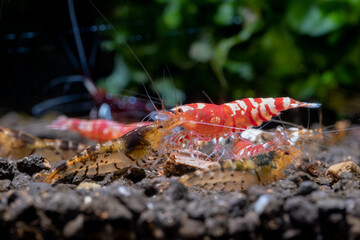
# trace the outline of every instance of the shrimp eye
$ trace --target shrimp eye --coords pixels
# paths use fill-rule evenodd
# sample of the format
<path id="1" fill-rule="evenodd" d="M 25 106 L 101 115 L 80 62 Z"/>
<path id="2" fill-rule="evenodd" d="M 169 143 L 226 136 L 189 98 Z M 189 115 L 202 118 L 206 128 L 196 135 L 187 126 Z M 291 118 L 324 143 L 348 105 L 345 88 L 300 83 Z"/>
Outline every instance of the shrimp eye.
<path id="1" fill-rule="evenodd" d="M 183 113 L 183 109 L 179 108 L 178 107 L 177 112 L 181 113 L 182 111 Z"/>
<path id="2" fill-rule="evenodd" d="M 158 128 L 163 128 L 163 125 L 159 125 Z"/>

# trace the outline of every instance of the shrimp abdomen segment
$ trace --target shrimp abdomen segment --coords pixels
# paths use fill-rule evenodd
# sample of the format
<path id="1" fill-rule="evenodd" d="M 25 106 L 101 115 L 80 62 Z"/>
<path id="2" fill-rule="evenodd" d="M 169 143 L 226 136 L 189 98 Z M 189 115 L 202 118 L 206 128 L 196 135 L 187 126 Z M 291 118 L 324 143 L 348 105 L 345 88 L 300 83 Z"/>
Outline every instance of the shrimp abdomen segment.
<path id="1" fill-rule="evenodd" d="M 250 126 L 258 126 L 265 122 L 269 121 L 273 116 L 279 115 L 281 111 L 294 108 L 303 107 L 315 108 L 320 106 L 320 104 L 314 103 L 303 103 L 295 100 L 288 97 L 280 97 L 278 98 L 248 98 L 227 103 L 222 105 L 229 107 L 230 117 L 234 118 L 235 124 L 237 128 L 243 128 L 245 129 Z"/>
<path id="2" fill-rule="evenodd" d="M 122 142 L 116 139 L 102 144 L 97 144 L 85 150 L 71 159 L 55 168 L 46 178 L 44 182 L 50 183 L 54 183 L 61 179 L 62 179 L 69 175 L 73 177 L 83 178 L 87 176 L 95 176 L 106 173 L 111 172 L 122 171 L 127 168 L 132 166 L 133 163 L 131 159 L 126 156 L 123 152 L 124 147 Z"/>
<path id="3" fill-rule="evenodd" d="M 193 186 L 199 186 L 206 189 L 211 190 L 224 191 L 222 190 L 230 191 L 241 190 L 241 191 L 245 190 L 254 185 L 261 183 L 255 174 L 248 171 L 244 171 L 229 169 L 213 168 L 205 171 L 199 170 L 193 173 L 182 176 L 179 180 L 183 184 L 188 187 Z"/>

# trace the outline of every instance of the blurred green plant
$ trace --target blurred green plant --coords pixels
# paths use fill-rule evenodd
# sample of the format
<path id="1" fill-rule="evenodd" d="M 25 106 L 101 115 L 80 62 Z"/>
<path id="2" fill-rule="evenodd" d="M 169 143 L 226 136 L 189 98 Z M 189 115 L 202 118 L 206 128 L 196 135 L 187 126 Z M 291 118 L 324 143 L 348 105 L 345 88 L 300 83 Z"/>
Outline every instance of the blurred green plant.
<path id="1" fill-rule="evenodd" d="M 110 51 L 115 51 L 122 59 L 114 69 L 114 73 L 105 81 L 113 82 L 113 78 L 122 79 L 121 88 L 140 86 L 140 82 L 149 81 L 131 52 L 121 44 L 126 41 L 147 69 L 167 102 L 177 93 L 179 99 L 184 100 L 186 94 L 187 102 L 208 101 L 201 93 L 202 89 L 217 103 L 245 97 L 264 97 L 289 96 L 299 100 L 313 100 L 321 102 L 341 115 L 359 113 L 360 109 L 344 110 L 343 104 L 336 104 L 337 99 L 350 101 L 358 96 L 360 72 L 359 68 L 360 62 L 360 0 L 244 0 L 227 0 L 223 1 L 207 0 L 157 0 L 141 2 L 121 2 L 106 13 L 118 32 L 110 32 L 107 41 L 103 41 L 103 48 Z M 109 84 L 102 82 L 103 86 L 116 89 Z"/>

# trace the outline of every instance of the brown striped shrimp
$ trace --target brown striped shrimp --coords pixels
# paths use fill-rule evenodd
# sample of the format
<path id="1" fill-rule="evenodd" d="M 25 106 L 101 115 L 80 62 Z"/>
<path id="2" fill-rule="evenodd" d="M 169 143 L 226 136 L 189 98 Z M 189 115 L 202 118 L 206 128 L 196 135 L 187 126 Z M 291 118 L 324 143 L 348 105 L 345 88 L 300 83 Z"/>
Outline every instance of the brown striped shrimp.
<path id="1" fill-rule="evenodd" d="M 323 145 L 340 141 L 344 137 L 346 130 L 353 130 L 359 128 L 349 128 L 349 121 L 339 121 L 334 126 L 334 130 L 327 131 L 323 131 L 323 128 L 313 129 L 306 129 L 301 127 L 285 129 L 278 127 L 274 133 L 257 129 L 251 129 L 241 133 L 241 140 L 237 139 L 234 145 L 233 152 L 235 160 L 225 160 L 222 166 L 214 165 L 206 169 L 199 170 L 189 174 L 184 175 L 178 180 L 186 186 L 197 186 L 211 190 L 226 190 L 230 191 L 239 190 L 245 190 L 254 185 L 266 185 L 283 177 L 283 172 L 290 163 L 295 163 L 302 156 L 302 152 L 299 147 L 305 142 L 320 140 Z"/>
<path id="2" fill-rule="evenodd" d="M 289 164 L 296 161 L 301 155 L 301 151 L 297 148 L 293 146 L 285 146 L 287 147 L 282 147 L 275 150 L 260 154 L 250 158 L 233 160 L 225 160 L 221 167 L 215 166 L 202 170 L 198 170 L 192 173 L 186 174 L 179 178 L 179 182 L 183 183 L 186 187 L 196 186 L 210 190 L 216 190 L 220 191 L 224 190 L 228 191 L 245 190 L 254 185 L 266 185 L 283 177 L 283 172 Z"/>
<path id="3" fill-rule="evenodd" d="M 60 160 L 67 159 L 82 151 L 87 148 L 87 146 L 69 141 L 54 139 L 41 139 L 34 136 L 25 132 L 3 127 L 0 127 L 0 157 L 6 158 L 10 160 L 17 160 L 36 153 L 43 155 L 48 161 L 52 164 Z"/>
<path id="4" fill-rule="evenodd" d="M 41 181 L 52 184 L 70 178 L 80 178 L 89 177 L 112 172 L 123 172 L 134 167 L 145 167 L 152 164 L 155 161 L 148 158 L 157 153 L 162 152 L 167 149 L 167 144 L 172 134 L 180 124 L 179 118 L 172 118 L 165 121 L 156 121 L 154 124 L 145 126 L 135 129 L 121 137 L 104 143 L 97 144 L 89 148 L 55 168 L 48 174 L 41 173 L 35 178 Z"/>

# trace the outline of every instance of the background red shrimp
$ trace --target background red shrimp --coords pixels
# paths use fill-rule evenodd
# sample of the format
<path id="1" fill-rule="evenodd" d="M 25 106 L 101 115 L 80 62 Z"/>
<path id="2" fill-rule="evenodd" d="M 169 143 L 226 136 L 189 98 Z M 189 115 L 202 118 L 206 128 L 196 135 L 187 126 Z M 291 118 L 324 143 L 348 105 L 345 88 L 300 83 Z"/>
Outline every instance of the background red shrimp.
<path id="1" fill-rule="evenodd" d="M 99 142 L 103 142 L 111 140 L 120 137 L 125 134 L 134 129 L 139 127 L 148 125 L 153 122 L 140 122 L 128 124 L 123 124 L 113 121 L 103 119 L 87 120 L 80 119 L 76 118 L 68 118 L 64 116 L 60 116 L 60 117 L 48 126 L 48 127 L 52 129 L 67 130 L 71 130 L 79 132 L 83 136 L 96 140 Z"/>

